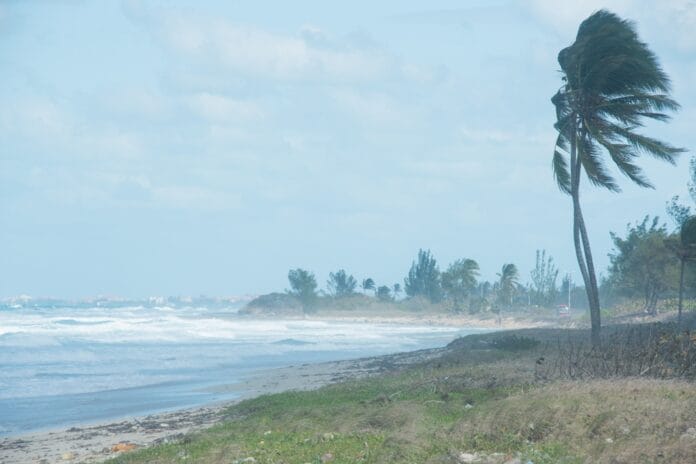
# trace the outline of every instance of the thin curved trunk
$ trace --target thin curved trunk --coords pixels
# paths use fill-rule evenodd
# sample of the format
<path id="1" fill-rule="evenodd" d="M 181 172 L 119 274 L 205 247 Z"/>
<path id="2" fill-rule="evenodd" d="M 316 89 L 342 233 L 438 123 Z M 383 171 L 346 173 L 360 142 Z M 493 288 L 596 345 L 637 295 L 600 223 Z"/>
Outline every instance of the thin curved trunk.
<path id="1" fill-rule="evenodd" d="M 600 343 L 600 331 L 601 327 L 600 308 L 597 284 L 589 240 L 579 200 L 579 189 L 581 169 L 581 162 L 577 150 L 577 138 L 571 137 L 571 160 L 570 164 L 571 170 L 571 195 L 573 203 L 573 232 L 576 255 L 584 283 L 590 309 L 592 344 L 597 347 Z"/>
<path id="2" fill-rule="evenodd" d="M 678 326 L 681 327 L 682 319 L 683 295 L 684 279 L 685 261 L 686 261 L 684 257 L 680 257 L 680 282 L 679 286 L 678 309 Z"/>

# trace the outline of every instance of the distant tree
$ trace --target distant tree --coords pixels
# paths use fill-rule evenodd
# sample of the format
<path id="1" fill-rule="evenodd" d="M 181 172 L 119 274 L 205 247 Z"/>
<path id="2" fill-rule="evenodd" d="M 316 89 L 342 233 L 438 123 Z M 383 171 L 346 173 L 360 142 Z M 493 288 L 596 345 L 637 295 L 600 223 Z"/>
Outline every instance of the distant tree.
<path id="1" fill-rule="evenodd" d="M 313 307 L 317 297 L 316 291 L 317 287 L 317 283 L 314 274 L 304 269 L 297 268 L 289 271 L 288 278 L 291 287 L 288 292 L 298 298 L 302 304 L 305 312 L 308 312 Z"/>
<path id="2" fill-rule="evenodd" d="M 455 311 L 461 311 L 461 303 L 476 289 L 479 272 L 479 265 L 474 259 L 461 259 L 452 263 L 448 268 L 441 276 L 441 285 L 446 294 L 453 302 Z"/>
<path id="3" fill-rule="evenodd" d="M 361 286 L 362 290 L 366 293 L 369 290 L 375 290 L 375 283 L 373 279 L 372 278 L 368 278 L 363 280 Z"/>
<path id="4" fill-rule="evenodd" d="M 352 275 L 348 275 L 342 268 L 335 273 L 329 273 L 329 279 L 327 282 L 327 287 L 330 294 L 338 298 L 348 296 L 354 294 L 357 286 L 357 281 Z"/>
<path id="5" fill-rule="evenodd" d="M 394 298 L 398 298 L 398 297 L 401 292 L 401 285 L 398 283 L 394 283 L 392 287 L 393 295 L 394 293 Z"/>
<path id="6" fill-rule="evenodd" d="M 674 196 L 666 205 L 666 210 L 668 215 L 674 222 L 678 230 L 692 215 L 692 211 L 691 207 L 680 203 L 680 196 Z M 689 180 L 687 184 L 690 196 L 693 203 L 696 203 L 696 157 L 691 157 L 689 165 Z"/>
<path id="7" fill-rule="evenodd" d="M 537 250 L 535 267 L 531 272 L 531 276 L 532 282 L 530 290 L 530 296 L 533 302 L 538 305 L 547 307 L 553 304 L 556 298 L 557 293 L 556 282 L 559 272 L 553 261 L 552 257 L 546 255 L 546 250 Z"/>
<path id="8" fill-rule="evenodd" d="M 501 272 L 497 274 L 499 278 L 497 283 L 498 301 L 502 306 L 512 306 L 512 302 L 519 283 L 519 273 L 517 268 L 513 263 L 503 265 Z"/>
<path id="9" fill-rule="evenodd" d="M 684 150 L 636 132 L 647 120 L 665 121 L 669 119 L 667 111 L 678 109 L 679 105 L 670 96 L 670 79 L 662 69 L 656 56 L 638 36 L 635 25 L 606 10 L 599 10 L 581 23 L 574 43 L 560 52 L 558 58 L 562 73 L 562 86 L 551 100 L 557 110 L 555 127 L 558 132 L 553 158 L 553 173 L 560 189 L 572 197 L 573 213 L 573 233 L 576 256 L 587 293 L 590 308 L 592 344 L 600 344 L 600 304 L 598 287 L 588 234 L 580 204 L 580 182 L 583 171 L 592 185 L 603 187 L 615 192 L 621 190 L 608 170 L 606 154 L 619 171 L 641 187 L 652 187 L 636 162 L 639 155 L 646 154 L 674 164 L 677 155 Z"/>
<path id="10" fill-rule="evenodd" d="M 672 250 L 668 246 L 669 235 L 664 224 L 659 225 L 659 218 L 655 217 L 652 221 L 647 215 L 643 221 L 633 226 L 629 224 L 625 238 L 621 238 L 615 232 L 610 234 L 615 248 L 609 255 L 610 261 L 609 276 L 615 288 L 628 296 L 642 296 L 644 301 L 644 310 L 652 314 L 656 313 L 656 306 L 659 299 L 664 292 L 676 286 L 678 262 Z"/>
<path id="11" fill-rule="evenodd" d="M 392 301 L 391 289 L 387 286 L 384 285 L 380 286 L 376 289 L 376 297 L 381 301 Z"/>
<path id="12" fill-rule="evenodd" d="M 560 289 L 559 291 L 560 299 L 566 303 L 568 302 L 568 297 L 571 293 L 572 280 L 570 274 L 566 274 L 562 279 Z M 609 285 L 609 281 L 605 278 L 605 285 Z"/>
<path id="13" fill-rule="evenodd" d="M 680 262 L 679 277 L 678 308 L 678 324 L 681 325 L 682 319 L 684 284 L 685 269 L 687 262 L 696 260 L 696 216 L 692 216 L 681 223 L 678 236 L 668 238 L 666 242 L 667 246 L 675 253 Z"/>
<path id="14" fill-rule="evenodd" d="M 431 254 L 429 250 L 425 251 L 421 249 L 418 253 L 418 260 L 413 262 L 407 277 L 404 280 L 406 294 L 411 297 L 418 296 L 422 296 L 428 299 L 432 302 L 440 302 L 442 295 L 440 280 L 440 272 L 435 259 Z"/>
<path id="15" fill-rule="evenodd" d="M 681 204 L 679 196 L 674 196 L 666 205 L 666 211 L 668 215 L 673 221 L 678 229 L 692 216 L 691 207 Z"/>

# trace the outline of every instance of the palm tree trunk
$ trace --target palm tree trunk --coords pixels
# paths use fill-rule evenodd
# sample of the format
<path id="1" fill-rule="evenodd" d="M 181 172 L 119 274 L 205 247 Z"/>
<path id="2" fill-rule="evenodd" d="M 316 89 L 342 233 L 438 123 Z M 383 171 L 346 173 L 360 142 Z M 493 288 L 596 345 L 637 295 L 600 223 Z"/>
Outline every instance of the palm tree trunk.
<path id="1" fill-rule="evenodd" d="M 590 308 L 591 328 L 591 338 L 593 346 L 599 346 L 601 340 L 600 335 L 601 324 L 599 299 L 598 294 L 597 284 L 587 231 L 585 226 L 579 199 L 579 190 L 581 166 L 580 158 L 577 152 L 577 144 L 575 138 L 571 138 L 571 160 L 570 164 L 571 170 L 571 195 L 573 203 L 573 232 L 576 255 L 580 269 L 588 299 L 588 303 Z"/>
<path id="2" fill-rule="evenodd" d="M 684 278 L 685 262 L 685 258 L 681 257 L 680 261 L 680 282 L 679 286 L 678 309 L 678 326 L 681 327 L 682 319 L 683 296 Z"/>

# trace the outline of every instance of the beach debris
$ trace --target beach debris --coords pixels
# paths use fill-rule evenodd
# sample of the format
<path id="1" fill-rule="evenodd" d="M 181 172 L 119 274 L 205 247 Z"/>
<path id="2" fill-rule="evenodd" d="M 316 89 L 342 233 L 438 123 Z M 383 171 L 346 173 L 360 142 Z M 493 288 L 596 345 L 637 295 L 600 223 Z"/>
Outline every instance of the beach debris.
<path id="1" fill-rule="evenodd" d="M 252 464 L 257 462 L 257 460 L 253 457 L 245 457 L 247 458 L 240 459 L 233 461 L 233 464 Z"/>
<path id="2" fill-rule="evenodd" d="M 480 457 L 478 453 L 473 453 L 461 452 L 457 457 L 458 462 L 462 464 L 478 463 L 482 462 L 482 460 L 481 455 Z"/>
<path id="3" fill-rule="evenodd" d="M 685 433 L 680 436 L 680 439 L 685 440 L 696 440 L 696 429 L 695 427 L 691 427 L 687 429 Z"/>
<path id="4" fill-rule="evenodd" d="M 322 455 L 321 460 L 322 463 L 326 463 L 334 460 L 334 455 L 331 453 L 324 453 L 326 454 Z"/>
<path id="5" fill-rule="evenodd" d="M 127 442 L 119 442 L 111 447 L 111 451 L 114 452 L 128 452 L 133 450 L 137 448 L 137 445 Z"/>
<path id="6" fill-rule="evenodd" d="M 480 457 L 479 457 L 478 453 L 473 453 L 461 452 L 457 457 L 457 461 L 462 464 L 476 463 L 481 461 Z"/>
<path id="7" fill-rule="evenodd" d="M 330 441 L 334 439 L 335 437 L 336 436 L 332 433 L 327 432 L 322 435 L 322 440 L 325 441 Z"/>
<path id="8" fill-rule="evenodd" d="M 61 454 L 61 459 L 67 461 L 75 459 L 77 455 L 73 452 L 65 452 Z"/>
<path id="9" fill-rule="evenodd" d="M 266 430 L 268 431 L 265 431 L 263 435 L 266 436 L 270 435 L 273 432 L 270 430 Z"/>

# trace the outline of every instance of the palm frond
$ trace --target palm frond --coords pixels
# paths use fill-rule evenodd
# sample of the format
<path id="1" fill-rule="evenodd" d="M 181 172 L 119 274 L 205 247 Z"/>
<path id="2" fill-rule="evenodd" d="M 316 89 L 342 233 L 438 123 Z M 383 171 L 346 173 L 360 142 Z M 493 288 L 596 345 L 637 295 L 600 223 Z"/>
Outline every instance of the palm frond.
<path id="1" fill-rule="evenodd" d="M 677 156 L 685 151 L 684 149 L 675 147 L 656 139 L 633 132 L 630 128 L 622 127 L 617 125 L 613 125 L 612 130 L 623 138 L 636 150 L 668 162 L 675 165 Z"/>
<path id="2" fill-rule="evenodd" d="M 619 192 L 620 190 L 613 177 L 607 172 L 606 168 L 602 162 L 601 154 L 592 140 L 588 137 L 582 137 L 579 142 L 578 147 L 578 156 L 588 178 L 593 185 L 605 188 L 614 192 Z"/>
<path id="3" fill-rule="evenodd" d="M 560 190 L 567 194 L 571 194 L 571 184 L 570 173 L 568 169 L 568 163 L 565 156 L 557 150 L 555 149 L 552 164 L 554 177 Z"/>
<path id="4" fill-rule="evenodd" d="M 591 135 L 601 146 L 607 150 L 612 160 L 621 172 L 638 185 L 645 188 L 655 188 L 644 175 L 642 169 L 634 163 L 635 155 L 627 144 L 613 143 L 605 138 L 600 133 L 594 132 Z"/>

